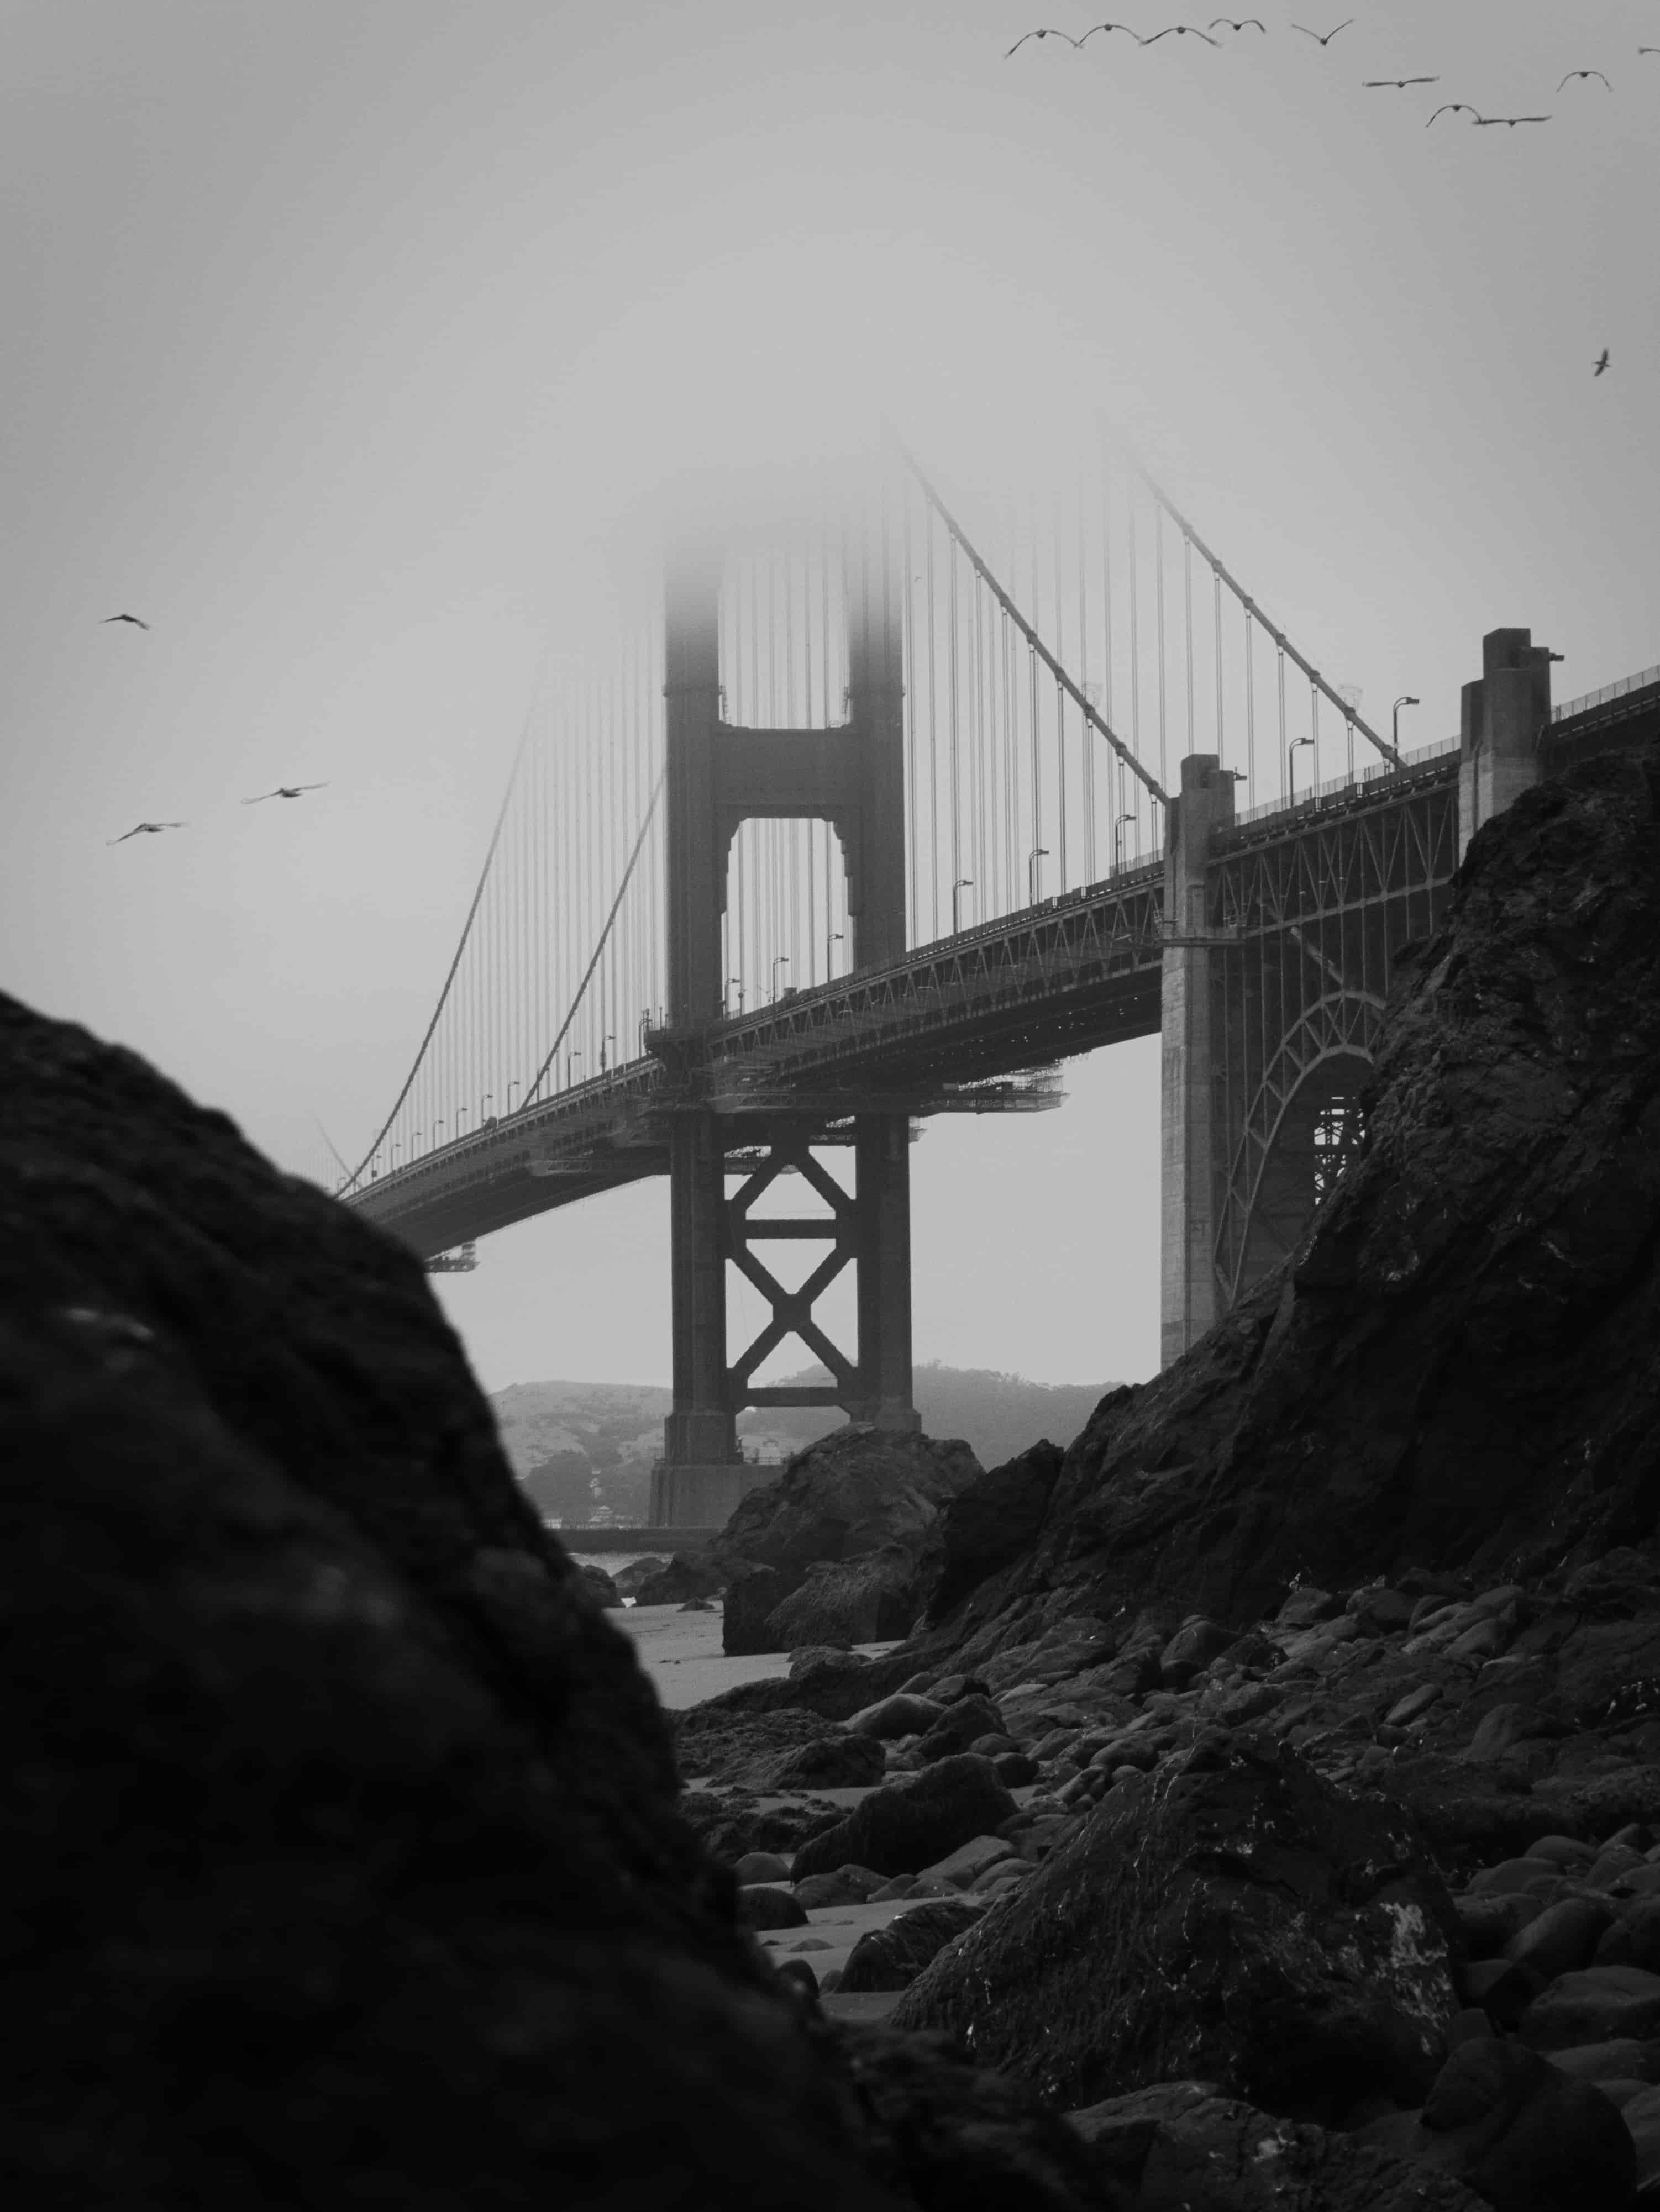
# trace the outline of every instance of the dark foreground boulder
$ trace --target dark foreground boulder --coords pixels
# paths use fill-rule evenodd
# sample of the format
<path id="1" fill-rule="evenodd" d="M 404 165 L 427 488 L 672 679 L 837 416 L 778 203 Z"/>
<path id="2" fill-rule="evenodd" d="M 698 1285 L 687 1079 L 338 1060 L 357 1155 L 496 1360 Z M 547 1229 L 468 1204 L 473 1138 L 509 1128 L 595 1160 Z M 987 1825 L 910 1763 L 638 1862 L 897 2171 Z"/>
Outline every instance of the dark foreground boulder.
<path id="1" fill-rule="evenodd" d="M 1590 2081 L 1569 2079 L 1538 2055 L 1515 2044 L 1488 2038 L 1463 2043 L 1450 2055 L 1421 2111 L 1372 2124 L 1363 2131 L 1368 2140 L 1415 2165 L 1454 2175 L 1500 2212 L 1620 2211 L 1630 2201 L 1637 2176 L 1637 2155 L 1631 2132 L 1609 2098 Z"/>
<path id="2" fill-rule="evenodd" d="M 881 1744 L 871 1739 L 842 1733 L 834 1736 L 820 1736 L 782 1757 L 767 1776 L 767 1785 L 776 1791 L 864 1787 L 881 1783 L 885 1770 L 885 1758 Z"/>
<path id="3" fill-rule="evenodd" d="M 1291 1753 L 1265 1740 L 1200 1741 L 1183 1771 L 1121 1782 L 1083 1828 L 913 1984 L 893 2014 L 896 2026 L 955 2032 L 981 2060 L 1073 2106 L 1164 2079 L 1196 2076 L 1281 2114 L 1326 2122 L 1375 2094 L 1416 2103 L 1433 2079 L 1456 2003 L 1450 1968 L 1459 1937 L 1455 1911 L 1407 1817 L 1383 1802 L 1340 1793 Z"/>
<path id="4" fill-rule="evenodd" d="M 1072 2113 L 1068 2120 L 1090 2147 L 1105 2203 L 1123 2212 L 1491 2212 L 1487 2202 L 1449 2173 L 1401 2160 L 1352 2136 L 1266 2114 L 1239 2100 L 1219 2097 L 1206 2082 L 1171 2081 Z"/>
<path id="5" fill-rule="evenodd" d="M 854 1862 L 889 1876 L 921 1872 L 976 1836 L 993 1832 L 1016 1812 L 1014 1801 L 985 1757 L 965 1753 L 941 1760 L 916 1774 L 871 1792 L 844 1820 L 811 1837 L 798 1850 L 794 1869 L 797 1879 Z"/>
<path id="6" fill-rule="evenodd" d="M 482 1398 L 416 1261 L 318 1191 L 280 1173 L 139 1060 L 0 999 L 0 1573 L 9 1646 L 4 1677 L 5 2028 L 17 2060 L 0 2116 L 0 2172 L 12 2203 L 82 2212 L 142 2206 L 442 2206 L 663 2202 L 667 2160 L 678 2203 L 879 2206 L 851 2091 L 812 2043 L 794 2002 L 736 1925 L 734 1893 L 678 1816 L 671 1749 L 652 1689 L 514 1481 Z"/>

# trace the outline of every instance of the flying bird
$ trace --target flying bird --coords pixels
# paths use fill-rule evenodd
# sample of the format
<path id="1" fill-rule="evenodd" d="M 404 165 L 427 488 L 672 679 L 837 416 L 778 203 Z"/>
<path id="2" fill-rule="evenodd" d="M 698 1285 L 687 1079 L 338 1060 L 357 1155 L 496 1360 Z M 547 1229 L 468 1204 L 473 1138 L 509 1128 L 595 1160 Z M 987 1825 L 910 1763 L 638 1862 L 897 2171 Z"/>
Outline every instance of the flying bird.
<path id="1" fill-rule="evenodd" d="M 1602 375 L 1609 366 L 1609 350 L 1605 347 L 1602 350 L 1594 368 L 1594 377 Z"/>
<path id="2" fill-rule="evenodd" d="M 143 821 L 117 839 L 106 842 L 112 845 L 124 842 L 135 836 L 146 833 L 159 833 L 166 830 L 188 825 L 183 821 L 164 821 L 159 822 Z"/>
<path id="3" fill-rule="evenodd" d="M 1660 55 L 1660 47 L 1639 46 L 1638 52 L 1639 55 Z"/>
<path id="4" fill-rule="evenodd" d="M 1501 125 L 1513 127 L 1519 123 L 1541 123 L 1553 118 L 1549 114 L 1503 118 L 1487 118 L 1477 115 L 1475 127 L 1492 127 Z"/>
<path id="5" fill-rule="evenodd" d="M 1478 124 L 1485 120 L 1480 115 L 1479 112 L 1468 103 L 1451 102 L 1444 104 L 1432 112 L 1425 127 L 1430 127 L 1440 113 L 1450 112 L 1463 112 L 1470 113 Z"/>
<path id="6" fill-rule="evenodd" d="M 1219 18 L 1213 20 L 1208 27 L 1212 31 L 1225 23 L 1237 33 L 1252 25 L 1265 34 L 1266 27 L 1259 19 L 1250 18 L 1238 20 Z"/>
<path id="7" fill-rule="evenodd" d="M 1193 27 L 1183 24 L 1167 27 L 1141 40 L 1142 45 L 1155 43 L 1164 36 L 1173 34 L 1184 35 L 1189 33 L 1201 38 L 1203 42 L 1216 46 L 1218 42 L 1203 31 Z"/>
<path id="8" fill-rule="evenodd" d="M 1061 30 L 1047 27 L 1034 30 L 1022 35 L 1007 52 L 1005 58 L 1009 58 L 1029 40 L 1034 38 L 1041 40 L 1051 35 L 1061 37 L 1076 48 L 1081 44 L 1080 40 Z"/>
<path id="9" fill-rule="evenodd" d="M 1105 21 L 1089 27 L 1076 42 L 1079 48 L 1087 42 L 1089 37 L 1098 33 L 1110 33 L 1116 30 L 1123 32 L 1135 40 L 1137 43 L 1145 43 L 1130 26 L 1110 21 Z"/>
<path id="10" fill-rule="evenodd" d="M 151 628 L 150 624 L 132 614 L 124 612 L 101 619 L 104 624 L 113 623 L 125 623 L 148 630 Z"/>
<path id="11" fill-rule="evenodd" d="M 1317 33 L 1299 24 L 1294 23 L 1291 26 L 1313 39 L 1323 47 L 1328 46 L 1331 39 L 1335 37 L 1341 29 L 1349 27 L 1355 19 L 1346 19 L 1329 33 L 1323 34 Z"/>
<path id="12" fill-rule="evenodd" d="M 1604 83 L 1606 89 L 1613 90 L 1609 81 L 1600 70 L 1576 70 L 1566 74 L 1558 86 L 1559 92 L 1570 82 L 1577 78 L 1597 77 Z"/>
<path id="13" fill-rule="evenodd" d="M 261 803 L 266 799 L 276 798 L 289 799 L 295 799 L 306 793 L 326 787 L 325 783 L 319 782 L 295 787 L 280 787 L 270 792 L 243 800 L 244 805 Z"/>
<path id="14" fill-rule="evenodd" d="M 1439 82 L 1438 76 L 1416 76 L 1400 80 L 1375 80 L 1363 81 L 1363 88 L 1404 88 L 1409 86 Z"/>

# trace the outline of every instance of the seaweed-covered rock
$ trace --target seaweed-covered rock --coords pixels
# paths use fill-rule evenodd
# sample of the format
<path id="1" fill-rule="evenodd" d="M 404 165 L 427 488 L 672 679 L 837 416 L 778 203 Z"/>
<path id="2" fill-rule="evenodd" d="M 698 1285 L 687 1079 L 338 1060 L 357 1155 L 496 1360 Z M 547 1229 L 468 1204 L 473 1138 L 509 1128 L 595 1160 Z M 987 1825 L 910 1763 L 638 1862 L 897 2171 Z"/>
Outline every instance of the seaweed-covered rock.
<path id="1" fill-rule="evenodd" d="M 1423 2095 L 1442 2057 L 1444 2031 L 1458 2007 L 1450 1973 L 1459 1934 L 1451 1905 L 1409 1820 L 1392 1806 L 1335 1790 L 1283 1746 L 1243 1737 L 1199 1742 L 1181 1770 L 1121 1782 L 1079 1832 L 913 1984 L 893 2014 L 896 2025 L 957 2033 L 980 2060 L 1073 2106 L 1171 2077 L 1202 2077 L 1270 2110 L 1322 2121 L 1377 2090 L 1407 2102 Z"/>
<path id="2" fill-rule="evenodd" d="M 747 1493 L 732 1514 L 715 1547 L 728 1572 L 723 1647 L 731 1654 L 774 1650 L 818 1639 L 842 1616 L 806 1607 L 774 1628 L 768 1617 L 804 1583 L 812 1567 L 866 1562 L 857 1574 L 824 1585 L 830 1596 L 839 1590 L 851 1610 L 885 1602 L 893 1619 L 904 1613 L 904 1633 L 916 1613 L 939 1541 L 938 1522 L 944 1504 L 980 1474 L 980 1468 L 967 1443 L 849 1426 L 813 1443 L 791 1459 L 775 1480 Z"/>
<path id="3" fill-rule="evenodd" d="M 858 1939 L 848 1956 L 840 1986 L 842 1992 L 897 1990 L 906 1989 L 947 1943 L 974 1924 L 985 1907 L 962 1900 L 940 1898 L 921 1902 L 897 1915 L 883 1928 L 869 1929 Z"/>
<path id="4" fill-rule="evenodd" d="M 891 1876 L 921 1872 L 975 1837 L 995 1829 L 1016 1812 L 1015 1802 L 985 1758 L 966 1753 L 946 1759 L 870 1793 L 845 1819 L 809 1838 L 798 1850 L 794 1870 L 798 1879 L 852 1862 Z"/>
<path id="5" fill-rule="evenodd" d="M 774 1607 L 766 1621 L 767 1632 L 777 1640 L 773 1648 L 794 1649 L 802 1644 L 824 1644 L 838 1638 L 848 1644 L 897 1640 L 909 1633 L 920 1610 L 922 1595 L 915 1559 L 909 1550 L 895 1544 L 847 1560 L 812 1563 L 798 1585 Z"/>
<path id="6" fill-rule="evenodd" d="M 885 1771 L 885 1757 L 881 1744 L 871 1739 L 843 1733 L 832 1736 L 821 1735 L 784 1755 L 769 1771 L 766 1786 L 778 1791 L 862 1787 L 881 1783 Z"/>

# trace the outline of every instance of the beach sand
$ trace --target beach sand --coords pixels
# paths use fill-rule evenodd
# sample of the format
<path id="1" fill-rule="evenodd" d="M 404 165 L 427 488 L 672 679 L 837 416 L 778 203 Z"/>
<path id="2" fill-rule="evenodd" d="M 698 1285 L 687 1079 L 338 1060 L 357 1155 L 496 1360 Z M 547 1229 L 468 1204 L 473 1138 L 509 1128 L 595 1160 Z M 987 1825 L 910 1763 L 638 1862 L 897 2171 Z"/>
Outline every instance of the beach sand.
<path id="1" fill-rule="evenodd" d="M 721 1650 L 722 1618 L 718 1604 L 709 1612 L 683 1612 L 678 1606 L 635 1607 L 611 1610 L 606 1617 L 633 1638 L 642 1663 L 666 1708 L 675 1710 L 697 1704 L 740 1683 L 787 1674 L 789 1662 L 787 1653 L 728 1658 Z M 891 1642 L 858 1646 L 868 1656 L 894 1649 Z"/>
<path id="2" fill-rule="evenodd" d="M 708 1612 L 683 1612 L 676 1606 L 613 1609 L 607 1617 L 634 1638 L 641 1662 L 666 1709 L 684 1709 L 740 1683 L 787 1674 L 787 1653 L 729 1658 L 721 1650 L 721 1614 L 718 1606 Z M 799 1952 L 819 1975 L 843 1967 L 853 1946 L 867 1929 L 880 1927 L 907 1907 L 900 1901 L 813 1909 L 805 1927 L 762 1933 L 757 1940 L 779 1962 Z M 826 1997 L 825 2009 L 846 2017 L 879 2018 L 897 2002 L 898 1991 Z M 814 1797 L 849 1807 L 867 1793 L 865 1789 L 816 1790 Z M 870 1656 L 894 1649 L 891 1642 L 857 1647 Z"/>

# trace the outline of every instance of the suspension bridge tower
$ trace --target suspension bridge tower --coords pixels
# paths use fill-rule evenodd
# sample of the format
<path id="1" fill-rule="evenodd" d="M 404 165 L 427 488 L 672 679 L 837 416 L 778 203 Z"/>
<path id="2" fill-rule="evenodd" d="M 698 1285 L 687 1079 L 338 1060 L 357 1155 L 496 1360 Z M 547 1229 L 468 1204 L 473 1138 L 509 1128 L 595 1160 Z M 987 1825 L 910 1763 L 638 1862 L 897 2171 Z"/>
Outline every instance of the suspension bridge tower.
<path id="1" fill-rule="evenodd" d="M 787 1111 L 721 1097 L 700 1073 L 710 1031 L 727 1014 L 721 930 L 733 842 L 741 823 L 753 818 L 829 822 L 843 854 L 851 965 L 866 969 L 900 960 L 906 950 L 903 624 L 900 558 L 879 529 L 844 541 L 842 581 L 847 645 L 846 720 L 818 729 L 738 727 L 723 720 L 720 609 L 724 547 L 682 543 L 667 564 L 665 634 L 667 1023 L 651 1046 L 680 1078 L 670 1135 L 672 1404 L 651 1503 L 654 1525 L 718 1526 L 763 1474 L 740 1460 L 735 1418 L 749 1406 L 839 1405 L 853 1421 L 900 1433 L 921 1427 L 912 1399 L 909 1116 L 903 1100 L 792 1097 Z M 814 1303 L 849 1264 L 856 1277 L 856 1350 L 848 1356 L 813 1317 Z M 734 1266 L 769 1306 L 768 1323 L 735 1360 L 727 1356 L 727 1288 Z M 793 1335 L 830 1370 L 826 1386 L 762 1386 L 754 1377 L 776 1348 Z M 796 1291 L 785 1289 L 756 1249 L 771 1240 L 821 1241 L 830 1248 Z M 778 1176 L 794 1174 L 823 1202 L 824 1212 L 783 1217 L 754 1210 Z M 814 1153 L 835 1144 L 851 1148 L 854 1187 L 850 1195 Z"/>

